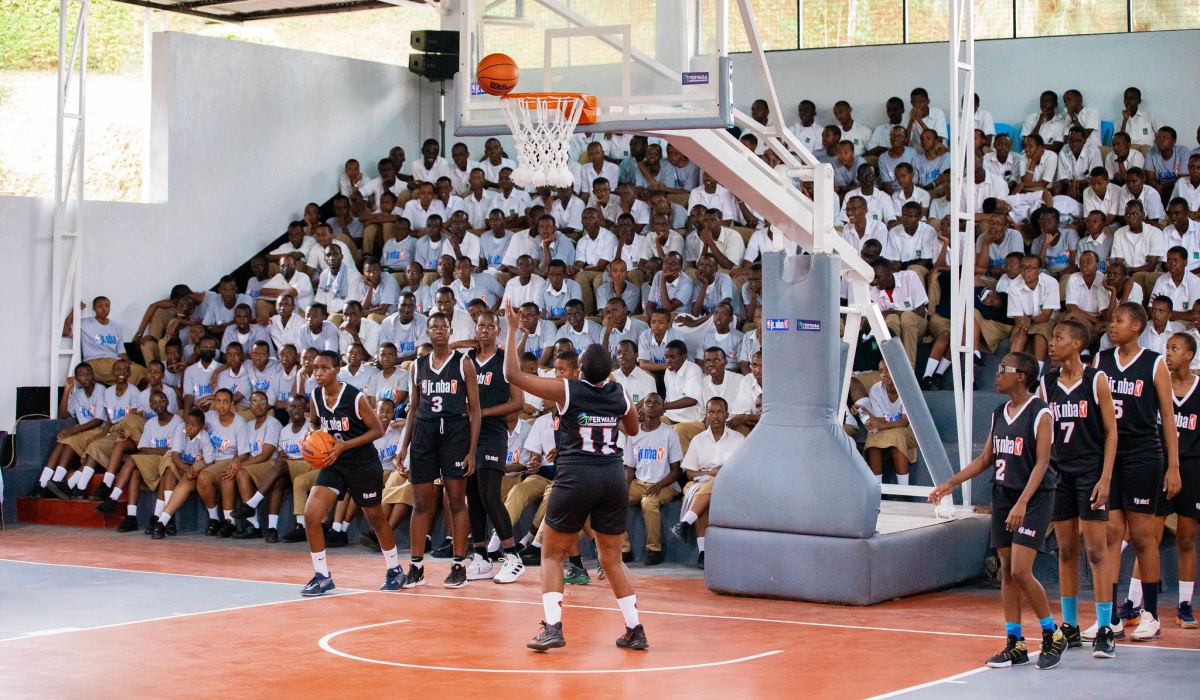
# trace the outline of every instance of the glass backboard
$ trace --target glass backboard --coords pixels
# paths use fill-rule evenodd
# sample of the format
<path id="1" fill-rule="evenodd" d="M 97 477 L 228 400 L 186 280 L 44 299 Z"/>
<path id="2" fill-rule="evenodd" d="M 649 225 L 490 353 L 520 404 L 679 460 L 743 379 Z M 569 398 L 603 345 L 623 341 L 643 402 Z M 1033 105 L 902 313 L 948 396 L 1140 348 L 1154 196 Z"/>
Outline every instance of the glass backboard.
<path id="1" fill-rule="evenodd" d="M 500 98 L 482 93 L 475 81 L 475 69 L 482 56 L 501 52 L 513 58 L 521 70 L 516 92 L 574 92 L 595 95 L 597 104 L 596 123 L 577 127 L 577 132 L 637 131 L 654 129 L 719 128 L 732 125 L 730 61 L 727 56 L 727 0 L 463 0 L 460 9 L 460 70 L 455 79 L 456 136 L 502 135 L 510 131 L 500 108 Z"/>

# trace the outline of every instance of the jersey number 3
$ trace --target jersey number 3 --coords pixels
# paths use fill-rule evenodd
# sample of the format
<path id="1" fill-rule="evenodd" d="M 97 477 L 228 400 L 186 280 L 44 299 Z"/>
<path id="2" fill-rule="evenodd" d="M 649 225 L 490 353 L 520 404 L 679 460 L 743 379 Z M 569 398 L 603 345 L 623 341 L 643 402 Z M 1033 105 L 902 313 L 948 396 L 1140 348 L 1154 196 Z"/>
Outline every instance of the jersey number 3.
<path id="1" fill-rule="evenodd" d="M 607 455 L 615 454 L 615 448 L 614 430 L 611 428 L 604 428 L 601 433 L 602 439 L 599 453 Z M 593 435 L 595 429 L 588 427 L 580 427 L 580 433 L 582 444 L 582 450 L 586 452 L 596 452 L 596 444 Z"/>
<path id="2" fill-rule="evenodd" d="M 442 411 L 442 406 L 443 400 L 441 396 L 434 396 L 430 398 L 431 406 L 431 411 L 436 413 Z"/>

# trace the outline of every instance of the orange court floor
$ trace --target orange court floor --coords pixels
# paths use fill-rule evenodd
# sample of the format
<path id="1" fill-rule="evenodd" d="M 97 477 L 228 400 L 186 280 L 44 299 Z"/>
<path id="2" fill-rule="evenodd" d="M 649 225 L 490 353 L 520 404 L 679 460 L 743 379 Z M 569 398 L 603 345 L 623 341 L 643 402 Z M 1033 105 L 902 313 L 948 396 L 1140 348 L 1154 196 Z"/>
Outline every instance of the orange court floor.
<path id="1" fill-rule="evenodd" d="M 336 593 L 306 600 L 298 594 L 313 572 L 306 546 L 216 540 L 193 534 L 155 542 L 139 534 L 34 525 L 0 531 L 0 697 L 7 698 L 445 698 L 727 698 L 1020 697 L 1041 690 L 1068 692 L 1128 679 L 1147 692 L 1191 687 L 1191 697 L 1200 697 L 1200 631 L 1178 629 L 1169 616 L 1157 643 L 1120 645 L 1114 661 L 1093 660 L 1089 649 L 1069 650 L 1059 668 L 1043 674 L 1027 667 L 982 672 L 982 661 L 1002 647 L 1003 620 L 997 590 L 983 583 L 864 608 L 721 596 L 708 592 L 701 577 L 682 567 L 630 565 L 651 649 L 634 653 L 614 646 L 624 624 L 606 581 L 567 587 L 563 616 L 567 647 L 539 655 L 524 648 L 542 617 L 538 568 L 530 568 L 515 585 L 476 581 L 457 591 L 440 587 L 449 562 L 426 559 L 428 586 L 403 592 L 379 593 L 384 571 L 381 556 L 356 547 L 328 552 Z M 1025 610 L 1025 629 L 1034 650 L 1039 643 L 1032 611 Z M 1091 605 L 1080 603 L 1081 623 L 1091 623 Z"/>

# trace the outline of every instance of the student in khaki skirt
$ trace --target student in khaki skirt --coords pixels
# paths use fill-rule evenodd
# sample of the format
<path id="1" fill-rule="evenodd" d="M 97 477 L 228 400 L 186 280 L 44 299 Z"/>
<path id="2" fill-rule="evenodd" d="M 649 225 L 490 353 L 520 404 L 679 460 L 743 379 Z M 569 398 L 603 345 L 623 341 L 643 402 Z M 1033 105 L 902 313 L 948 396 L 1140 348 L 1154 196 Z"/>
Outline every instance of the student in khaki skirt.
<path id="1" fill-rule="evenodd" d="M 872 386 L 867 397 L 855 403 L 855 414 L 863 421 L 868 433 L 865 448 L 865 457 L 872 472 L 881 484 L 884 452 L 891 452 L 899 486 L 909 485 L 909 466 L 917 460 L 918 445 L 903 405 L 886 364 L 880 362 L 880 381 Z"/>
<path id="2" fill-rule="evenodd" d="M 303 514 L 308 494 L 315 483 L 318 471 L 312 467 L 302 458 L 300 444 L 312 430 L 311 422 L 306 417 L 308 402 L 303 393 L 293 393 L 287 404 L 288 424 L 283 426 L 279 433 L 278 448 L 274 454 L 274 467 L 279 474 L 279 479 L 290 481 L 293 492 L 293 512 L 296 518 L 296 526 L 281 540 L 286 543 L 306 542 L 305 519 Z"/>
<path id="3" fill-rule="evenodd" d="M 248 455 L 239 465 L 233 479 L 243 503 L 232 508 L 232 515 L 235 520 L 246 520 L 249 526 L 235 532 L 234 539 L 255 539 L 264 538 L 269 544 L 278 542 L 277 523 L 283 495 L 282 486 L 272 458 L 277 448 L 281 426 L 274 416 L 270 400 L 264 391 L 252 391 L 249 403 L 252 418 L 246 424 Z M 268 492 L 270 496 L 268 526 L 264 532 L 258 520 L 256 508 Z"/>
<path id="4" fill-rule="evenodd" d="M 204 503 L 209 515 L 205 535 L 230 538 L 237 531 L 232 516 L 236 486 L 235 476 L 240 464 L 248 457 L 249 449 L 246 422 L 234 412 L 234 394 L 228 389 L 222 388 L 213 393 L 212 409 L 205 414 L 206 428 L 210 435 L 215 459 L 206 465 L 196 480 L 196 489 Z M 223 504 L 224 513 L 217 509 Z"/>
<path id="5" fill-rule="evenodd" d="M 107 430 L 99 437 L 91 441 L 86 450 L 82 462 L 83 466 L 77 478 L 77 486 L 73 492 L 77 500 L 83 500 L 91 478 L 97 469 L 105 470 L 115 449 L 125 452 L 135 450 L 137 438 L 129 439 L 122 424 L 126 417 L 137 412 L 141 404 L 140 391 L 129 382 L 130 363 L 120 358 L 113 365 L 114 384 L 104 391 L 104 404 L 107 421 Z M 107 495 L 113 477 L 105 473 L 106 482 L 100 485 L 93 497 L 98 499 Z"/>
<path id="6" fill-rule="evenodd" d="M 162 460 L 160 470 L 164 477 L 175 482 L 175 486 L 162 512 L 152 526 L 152 539 L 163 539 L 167 533 L 167 526 L 174 514 L 187 500 L 196 487 L 200 476 L 206 467 L 214 463 L 217 456 L 211 435 L 205 427 L 207 418 L 200 409 L 191 409 L 185 417 L 182 426 L 177 426 L 170 442 L 170 450 Z"/>
<path id="7" fill-rule="evenodd" d="M 120 473 L 108 472 L 116 477 L 107 493 L 96 507 L 95 512 L 106 514 L 116 512 L 121 495 L 126 493 L 127 516 L 117 532 L 127 532 L 137 529 L 137 502 L 140 484 L 144 481 L 152 490 L 158 488 L 163 465 L 164 457 L 168 451 L 173 433 L 184 421 L 167 410 L 168 398 L 163 392 L 154 392 L 150 399 L 150 409 L 155 417 L 142 425 L 136 449 L 137 454 L 118 454 L 114 450 L 114 456 L 120 456 Z M 156 517 L 161 512 L 169 495 L 160 495 L 155 512 Z M 174 488 L 174 479 L 163 486 Z M 170 494 L 170 488 L 164 488 L 165 493 Z"/>
<path id="8" fill-rule="evenodd" d="M 77 424 L 63 429 L 56 437 L 56 443 L 49 455 L 39 480 L 39 484 L 29 496 L 37 498 L 58 498 L 64 500 L 71 500 L 79 472 L 74 473 L 69 480 L 64 482 L 68 469 L 78 465 L 91 441 L 103 435 L 105 427 L 104 390 L 96 384 L 91 367 L 86 363 L 80 363 L 75 367 L 74 376 L 66 379 L 58 411 L 59 419 L 76 418 Z"/>

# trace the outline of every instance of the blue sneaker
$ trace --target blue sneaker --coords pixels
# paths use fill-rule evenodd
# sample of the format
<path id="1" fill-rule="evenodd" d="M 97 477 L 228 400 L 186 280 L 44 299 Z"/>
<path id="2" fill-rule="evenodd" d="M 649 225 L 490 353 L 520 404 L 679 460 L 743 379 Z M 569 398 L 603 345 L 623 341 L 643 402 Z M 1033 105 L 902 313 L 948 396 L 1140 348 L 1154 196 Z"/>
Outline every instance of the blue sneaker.
<path id="1" fill-rule="evenodd" d="M 1198 628 L 1198 624 L 1193 614 L 1192 606 L 1190 602 L 1180 602 L 1177 608 L 1177 623 L 1181 628 L 1190 629 Z"/>
<path id="2" fill-rule="evenodd" d="M 327 592 L 336 589 L 331 576 L 324 576 L 317 573 L 303 589 L 301 595 L 307 597 L 320 596 Z"/>
<path id="3" fill-rule="evenodd" d="M 1119 617 L 1126 626 L 1131 626 L 1135 627 L 1140 623 L 1142 610 L 1140 606 L 1136 606 L 1127 598 L 1122 604 L 1119 611 Z"/>
<path id="4" fill-rule="evenodd" d="M 400 566 L 395 567 L 387 570 L 385 580 L 379 591 L 397 591 L 401 590 L 405 576 L 404 572 Z"/>

